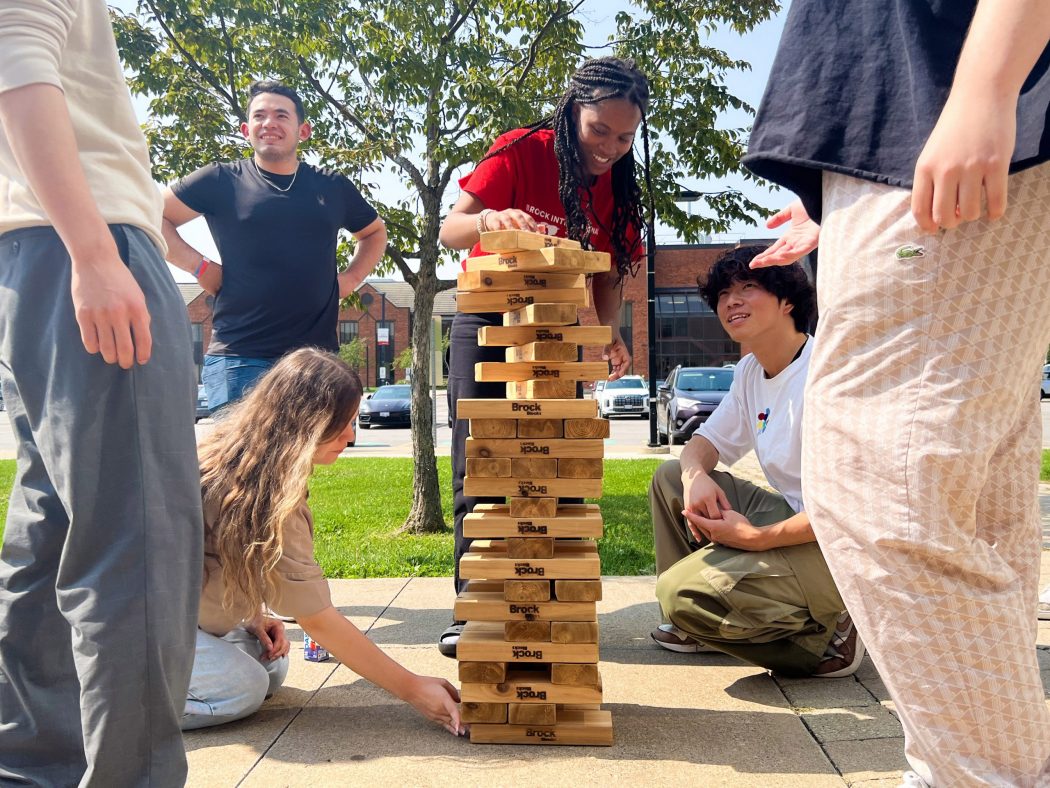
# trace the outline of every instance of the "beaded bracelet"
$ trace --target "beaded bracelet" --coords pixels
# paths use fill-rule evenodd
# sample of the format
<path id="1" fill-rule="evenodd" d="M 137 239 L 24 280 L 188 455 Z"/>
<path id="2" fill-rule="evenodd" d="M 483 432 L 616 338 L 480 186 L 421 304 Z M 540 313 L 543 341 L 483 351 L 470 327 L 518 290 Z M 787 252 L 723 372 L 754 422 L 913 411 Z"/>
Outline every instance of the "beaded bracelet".
<path id="1" fill-rule="evenodd" d="M 480 239 L 481 234 L 487 230 L 486 221 L 487 215 L 493 212 L 493 209 L 489 209 L 485 208 L 477 215 L 476 222 L 476 229 Z"/>

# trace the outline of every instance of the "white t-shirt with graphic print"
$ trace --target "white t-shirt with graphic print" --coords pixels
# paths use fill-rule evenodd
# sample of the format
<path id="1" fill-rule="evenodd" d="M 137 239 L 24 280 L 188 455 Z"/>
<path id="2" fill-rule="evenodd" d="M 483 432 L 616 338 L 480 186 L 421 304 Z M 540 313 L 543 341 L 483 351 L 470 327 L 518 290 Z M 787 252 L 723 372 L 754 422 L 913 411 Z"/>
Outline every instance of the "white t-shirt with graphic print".
<path id="1" fill-rule="evenodd" d="M 801 440 L 804 392 L 813 341 L 809 337 L 799 357 L 773 378 L 767 378 L 763 369 L 752 354 L 745 356 L 736 366 L 734 379 L 729 392 L 711 416 L 695 432 L 711 442 L 718 452 L 720 461 L 729 467 L 753 449 L 769 484 L 783 496 L 795 512 L 804 510 L 801 482 Z"/>

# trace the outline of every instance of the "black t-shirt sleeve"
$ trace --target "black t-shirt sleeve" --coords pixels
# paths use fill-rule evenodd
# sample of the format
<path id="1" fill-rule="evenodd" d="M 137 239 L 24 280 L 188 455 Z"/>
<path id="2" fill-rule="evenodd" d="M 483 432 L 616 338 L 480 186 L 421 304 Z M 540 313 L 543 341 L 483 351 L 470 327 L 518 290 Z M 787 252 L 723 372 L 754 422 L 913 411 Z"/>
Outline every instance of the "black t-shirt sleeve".
<path id="1" fill-rule="evenodd" d="M 221 191 L 222 169 L 219 163 L 210 163 L 172 184 L 171 188 L 174 195 L 192 210 L 202 214 L 215 214 L 219 212 L 219 207 L 224 201 L 220 199 Z"/>
<path id="2" fill-rule="evenodd" d="M 378 217 L 378 213 L 364 198 L 359 191 L 349 179 L 343 178 L 346 210 L 343 220 L 343 227 L 353 233 L 360 231 L 369 225 Z"/>

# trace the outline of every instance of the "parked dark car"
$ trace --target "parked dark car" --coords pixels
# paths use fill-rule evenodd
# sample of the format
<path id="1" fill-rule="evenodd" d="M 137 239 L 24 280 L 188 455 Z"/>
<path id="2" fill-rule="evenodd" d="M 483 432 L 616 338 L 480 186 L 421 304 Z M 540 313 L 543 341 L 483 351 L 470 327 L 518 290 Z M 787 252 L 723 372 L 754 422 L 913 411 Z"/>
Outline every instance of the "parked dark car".
<path id="1" fill-rule="evenodd" d="M 658 440 L 662 444 L 688 440 L 698 426 L 710 416 L 729 390 L 734 374 L 734 369 L 728 368 L 678 366 L 670 374 L 664 384 L 658 388 L 656 411 Z"/>
<path id="2" fill-rule="evenodd" d="M 1043 379 L 1041 384 L 1040 397 L 1041 399 L 1050 397 L 1050 364 L 1048 364 L 1043 367 Z M 2 409 L 2 401 L 0 401 L 0 409 Z"/>
<path id="3" fill-rule="evenodd" d="M 210 413 L 205 385 L 198 384 L 197 392 L 195 418 L 195 422 L 209 417 Z"/>
<path id="4" fill-rule="evenodd" d="M 359 414 L 359 428 L 368 430 L 372 425 L 411 426 L 411 386 L 406 384 L 380 386 L 371 396 L 361 402 Z"/>

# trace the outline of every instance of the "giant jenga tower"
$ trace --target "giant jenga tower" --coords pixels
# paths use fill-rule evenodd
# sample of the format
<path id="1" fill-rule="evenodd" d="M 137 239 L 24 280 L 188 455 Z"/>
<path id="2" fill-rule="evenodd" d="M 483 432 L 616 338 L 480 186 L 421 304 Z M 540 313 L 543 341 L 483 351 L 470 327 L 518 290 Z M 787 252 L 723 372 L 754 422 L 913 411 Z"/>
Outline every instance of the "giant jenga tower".
<path id="1" fill-rule="evenodd" d="M 455 619 L 468 622 L 457 645 L 463 721 L 471 723 L 471 742 L 487 743 L 612 745 L 611 712 L 599 709 L 602 700 L 596 603 L 601 597 L 600 564 L 595 541 L 604 531 L 600 510 L 593 504 L 559 504 L 558 498 L 600 497 L 605 437 L 609 437 L 609 421 L 598 418 L 597 401 L 576 398 L 577 381 L 607 377 L 607 363 L 579 363 L 579 346 L 609 344 L 610 328 L 577 326 L 577 308 L 587 303 L 586 274 L 610 270 L 609 254 L 583 251 L 575 241 L 516 231 L 482 233 L 481 248 L 491 254 L 467 259 L 467 271 L 459 275 L 457 301 L 460 312 L 504 312 L 503 325 L 479 329 L 478 345 L 506 347 L 506 363 L 477 363 L 476 380 L 507 382 L 506 400 L 458 400 L 457 418 L 470 420 L 464 491 L 467 496 L 507 497 L 506 504 L 479 504 L 464 518 L 464 536 L 476 539 L 460 563 L 460 575 L 469 582 L 455 603 Z"/>

